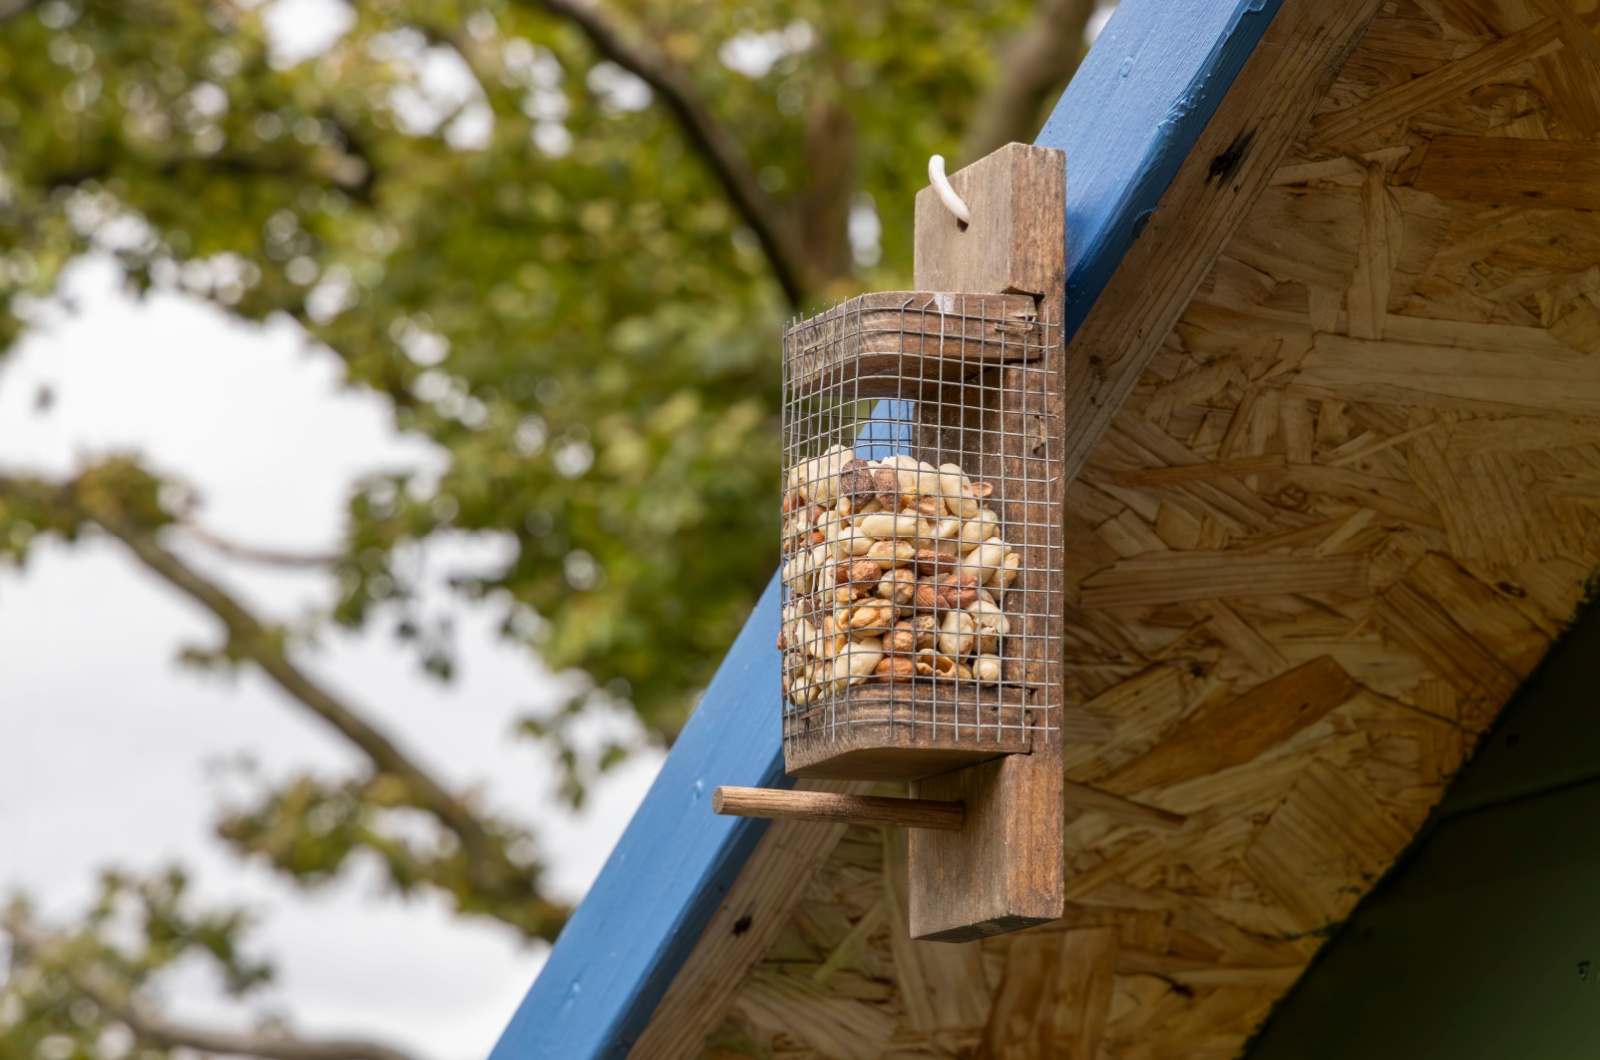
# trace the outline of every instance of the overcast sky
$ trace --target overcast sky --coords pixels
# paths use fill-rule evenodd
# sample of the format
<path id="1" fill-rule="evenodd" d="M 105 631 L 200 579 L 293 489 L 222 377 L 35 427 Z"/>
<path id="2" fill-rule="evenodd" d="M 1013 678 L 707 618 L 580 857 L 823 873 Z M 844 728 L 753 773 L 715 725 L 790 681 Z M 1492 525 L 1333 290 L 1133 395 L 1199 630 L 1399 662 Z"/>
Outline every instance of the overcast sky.
<path id="1" fill-rule="evenodd" d="M 370 873 L 308 898 L 260 866 L 242 863 L 209 835 L 214 811 L 232 788 L 215 764 L 247 752 L 270 778 L 313 767 L 335 776 L 358 764 L 336 736 L 255 675 L 232 679 L 194 673 L 174 661 L 182 646 L 216 644 L 215 621 L 130 561 L 114 543 L 42 548 L 23 573 L 0 572 L 0 852 L 0 891 L 25 888 L 58 916 L 80 909 L 99 866 L 113 864 L 149 871 L 175 860 L 195 867 L 201 895 L 244 901 L 261 912 L 258 946 L 281 960 L 281 976 L 269 999 L 304 1031 L 381 1036 L 433 1060 L 474 1060 L 485 1055 L 545 956 L 493 923 L 457 921 L 433 900 L 406 902 L 384 893 Z M 439 454 L 394 432 L 378 398 L 339 388 L 339 362 L 288 323 L 254 329 L 182 295 L 158 295 L 141 304 L 121 294 L 112 266 L 95 261 L 75 268 L 65 288 L 77 312 L 48 309 L 45 324 L 0 363 L 0 468 L 60 473 L 93 456 L 126 449 L 200 489 L 203 521 L 218 534 L 272 547 L 324 550 L 337 539 L 346 489 L 354 475 L 381 468 L 439 465 Z M 492 613 L 457 612 L 463 666 L 455 684 L 438 686 L 383 633 L 327 641 L 309 665 L 458 788 L 481 783 L 492 804 L 536 828 L 553 865 L 552 888 L 574 899 L 586 889 L 659 766 L 659 755 L 645 755 L 602 784 L 581 818 L 554 806 L 550 759 L 509 732 L 515 717 L 552 696 L 555 688 L 524 652 L 497 639 Z M 326 579 L 245 567 L 191 554 L 273 616 L 292 617 L 326 593 Z M 198 975 L 182 974 L 167 989 L 176 1009 L 199 1021 L 237 1015 Z M 492 543 L 453 542 L 428 557 L 434 575 L 487 563 L 499 552 Z M 37 410 L 41 387 L 54 397 L 47 411 Z"/>

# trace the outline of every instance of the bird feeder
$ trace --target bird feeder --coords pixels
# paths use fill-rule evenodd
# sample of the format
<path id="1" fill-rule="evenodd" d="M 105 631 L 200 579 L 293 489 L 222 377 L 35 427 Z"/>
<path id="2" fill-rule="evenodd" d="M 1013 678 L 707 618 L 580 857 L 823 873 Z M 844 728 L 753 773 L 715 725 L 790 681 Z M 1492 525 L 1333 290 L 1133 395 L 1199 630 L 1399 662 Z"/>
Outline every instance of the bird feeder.
<path id="1" fill-rule="evenodd" d="M 911 935 L 958 942 L 1057 919 L 1062 909 L 1062 472 L 1064 159 L 1061 152 L 1012 144 L 919 194 L 916 207 L 915 291 L 865 294 L 791 324 L 784 333 L 782 723 L 786 770 L 793 777 L 909 784 L 909 799 L 719 788 L 718 811 L 908 826 Z"/>

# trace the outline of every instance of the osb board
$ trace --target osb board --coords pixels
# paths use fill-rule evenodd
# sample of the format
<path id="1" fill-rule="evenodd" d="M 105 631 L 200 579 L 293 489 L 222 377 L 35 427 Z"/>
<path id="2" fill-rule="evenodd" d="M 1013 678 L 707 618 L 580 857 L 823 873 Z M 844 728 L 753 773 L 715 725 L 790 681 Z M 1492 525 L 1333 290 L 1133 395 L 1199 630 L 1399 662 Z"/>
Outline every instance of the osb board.
<path id="1" fill-rule="evenodd" d="M 1589 0 L 1396 0 L 1378 17 L 1069 493 L 1067 657 L 1072 683 L 1111 737 L 1068 747 L 1067 777 L 1189 816 L 1183 828 L 1160 832 L 1095 812 L 1068 812 L 1068 916 L 1062 923 L 959 947 L 906 941 L 902 886 L 884 868 L 885 837 L 850 831 L 702 1054 L 709 1057 L 943 1057 L 1192 1058 L 1234 1056 L 1337 925 L 1408 842 L 1495 714 L 1570 620 L 1600 555 L 1600 260 L 1600 98 L 1600 6 Z"/>

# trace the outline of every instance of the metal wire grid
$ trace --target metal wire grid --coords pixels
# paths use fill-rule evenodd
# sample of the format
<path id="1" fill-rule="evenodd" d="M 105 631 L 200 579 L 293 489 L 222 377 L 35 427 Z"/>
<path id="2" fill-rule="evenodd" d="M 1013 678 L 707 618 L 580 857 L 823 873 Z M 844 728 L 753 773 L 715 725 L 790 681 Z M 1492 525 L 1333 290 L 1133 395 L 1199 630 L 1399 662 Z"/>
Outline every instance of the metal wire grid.
<path id="1" fill-rule="evenodd" d="M 783 413 L 784 561 L 783 620 L 785 741 L 836 740 L 858 723 L 910 727 L 912 737 L 1013 740 L 1059 732 L 1061 539 L 1054 415 L 1056 324 L 1002 315 L 997 297 L 939 295 L 889 306 L 866 295 L 791 324 L 785 331 Z M 804 712 L 803 734 L 786 722 Z"/>

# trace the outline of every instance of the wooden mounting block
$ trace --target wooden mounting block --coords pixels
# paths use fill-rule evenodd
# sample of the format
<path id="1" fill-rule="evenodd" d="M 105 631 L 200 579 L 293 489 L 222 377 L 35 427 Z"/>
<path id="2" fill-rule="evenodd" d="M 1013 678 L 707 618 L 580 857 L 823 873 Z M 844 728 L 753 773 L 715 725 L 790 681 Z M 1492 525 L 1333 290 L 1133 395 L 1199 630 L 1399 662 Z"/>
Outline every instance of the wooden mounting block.
<path id="1" fill-rule="evenodd" d="M 1036 736 L 1028 753 L 1007 755 L 911 783 L 913 797 L 964 803 L 967 825 L 957 832 L 912 831 L 909 835 L 908 866 L 910 935 L 925 940 L 968 941 L 1058 919 L 1064 914 L 1064 809 L 1062 739 L 1060 731 Z M 1011 144 L 950 176 L 951 184 L 971 210 L 972 222 L 964 225 L 946 210 L 931 187 L 918 193 L 915 212 L 915 285 L 921 289 L 1025 294 L 1033 298 L 1041 327 L 1059 327 L 1065 312 L 1065 157 L 1059 150 Z M 1057 506 L 1065 486 L 1059 456 L 1064 450 L 1064 395 L 1059 391 L 1045 395 L 1043 408 L 1029 411 L 1037 428 L 1052 433 L 1050 450 L 1057 454 Z M 1069 379 L 1059 342 L 1048 346 L 1055 381 Z M 1065 704 L 1065 688 L 1052 689 L 1056 703 Z M 1041 518 L 1060 518 L 1060 509 Z"/>

